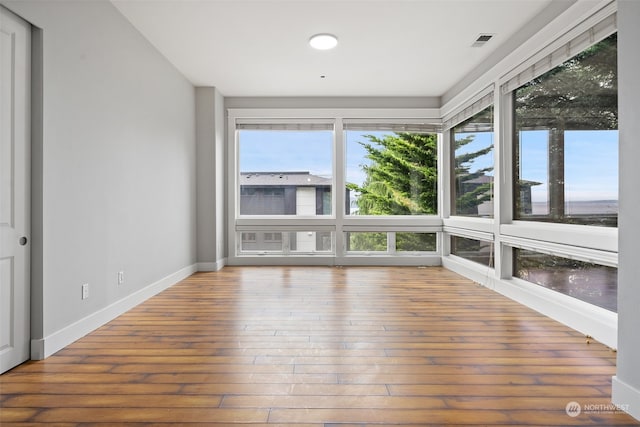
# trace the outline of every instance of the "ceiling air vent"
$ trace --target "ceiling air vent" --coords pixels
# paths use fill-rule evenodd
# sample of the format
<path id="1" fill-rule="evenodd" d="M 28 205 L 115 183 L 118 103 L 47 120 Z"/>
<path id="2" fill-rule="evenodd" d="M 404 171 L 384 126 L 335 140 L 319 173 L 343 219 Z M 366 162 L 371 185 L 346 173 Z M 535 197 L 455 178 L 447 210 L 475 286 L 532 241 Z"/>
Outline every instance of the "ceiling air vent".
<path id="1" fill-rule="evenodd" d="M 472 45 L 472 47 L 480 47 L 484 45 L 490 40 L 492 39 L 494 35 L 492 34 L 480 34 Z"/>

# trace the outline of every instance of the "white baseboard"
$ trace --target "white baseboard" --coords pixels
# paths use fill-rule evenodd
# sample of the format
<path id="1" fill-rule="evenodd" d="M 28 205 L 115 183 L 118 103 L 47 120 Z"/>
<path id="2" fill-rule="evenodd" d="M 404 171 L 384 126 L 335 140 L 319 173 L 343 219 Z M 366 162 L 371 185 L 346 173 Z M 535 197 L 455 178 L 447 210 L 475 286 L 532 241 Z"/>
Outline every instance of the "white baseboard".
<path id="1" fill-rule="evenodd" d="M 638 420 L 640 420 L 640 390 L 637 389 L 620 380 L 616 375 L 612 379 L 612 402 L 619 408 Z"/>
<path id="2" fill-rule="evenodd" d="M 31 340 L 31 360 L 41 360 L 46 358 L 131 309 L 144 301 L 188 277 L 197 271 L 197 265 L 191 265 L 169 275 L 130 295 L 72 324 L 41 339 Z"/>
<path id="3" fill-rule="evenodd" d="M 589 336 L 613 349 L 617 349 L 617 314 L 534 284 L 517 279 L 503 280 L 495 278 L 495 272 L 486 270 L 487 268 L 465 260 L 458 260 L 452 257 L 443 257 L 443 266 L 476 282 L 574 329 Z"/>
<path id="4" fill-rule="evenodd" d="M 226 264 L 226 259 L 224 258 L 214 262 L 203 262 L 197 263 L 197 271 L 202 272 L 215 272 L 221 270 Z"/>

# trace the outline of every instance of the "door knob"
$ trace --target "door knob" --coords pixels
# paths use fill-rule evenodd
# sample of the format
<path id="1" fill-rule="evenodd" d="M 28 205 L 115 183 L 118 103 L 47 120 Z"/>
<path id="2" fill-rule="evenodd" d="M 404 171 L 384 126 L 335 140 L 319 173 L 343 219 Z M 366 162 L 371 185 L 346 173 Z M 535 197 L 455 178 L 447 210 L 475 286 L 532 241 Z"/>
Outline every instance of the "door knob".
<path id="1" fill-rule="evenodd" d="M 27 237 L 24 236 L 20 237 L 19 242 L 19 243 L 21 246 L 25 246 L 26 245 L 28 241 Z"/>

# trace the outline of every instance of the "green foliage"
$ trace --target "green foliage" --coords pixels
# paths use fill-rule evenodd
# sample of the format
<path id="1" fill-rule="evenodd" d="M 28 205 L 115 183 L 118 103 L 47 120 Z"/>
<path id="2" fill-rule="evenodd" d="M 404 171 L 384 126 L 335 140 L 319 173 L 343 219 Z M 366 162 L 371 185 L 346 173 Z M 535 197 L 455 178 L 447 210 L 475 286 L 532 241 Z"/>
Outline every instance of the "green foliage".
<path id="1" fill-rule="evenodd" d="M 466 189 L 466 185 L 472 181 L 484 176 L 493 170 L 493 167 L 480 168 L 471 173 L 474 159 L 492 152 L 493 144 L 474 152 L 465 153 L 457 155 L 454 160 L 455 178 L 456 214 L 474 214 L 477 206 L 492 199 L 492 183 L 488 182 L 475 186 L 471 189 Z M 472 142 L 474 138 L 472 135 L 464 138 L 456 138 L 454 145 L 456 152 L 462 147 Z"/>
<path id="2" fill-rule="evenodd" d="M 555 68 L 538 77 L 515 91 L 515 102 L 517 127 L 572 130 L 609 130 L 618 128 L 617 99 L 617 34 L 612 35 Z"/>
<path id="3" fill-rule="evenodd" d="M 387 233 L 377 232 L 352 232 L 348 233 L 349 239 L 348 246 L 348 250 L 352 251 L 367 252 L 387 252 Z"/>
<path id="4" fill-rule="evenodd" d="M 401 252 L 409 252 L 432 251 L 436 251 L 436 233 L 395 232 L 396 251 Z M 348 251 L 373 252 L 387 252 L 387 232 L 350 232 L 348 235 Z"/>
<path id="5" fill-rule="evenodd" d="M 436 233 L 422 233 L 400 232 L 396 232 L 396 251 L 401 252 L 428 251 L 434 251 L 437 249 L 436 244 Z"/>
<path id="6" fill-rule="evenodd" d="M 531 213 L 531 203 L 523 195 L 527 193 L 532 183 L 523 179 L 520 175 L 521 165 L 520 144 L 518 140 L 521 131 L 544 130 L 548 131 L 548 181 L 547 179 L 549 213 L 545 215 L 537 215 L 535 219 L 556 222 L 610 226 L 615 226 L 617 222 L 617 215 L 576 216 L 567 214 L 565 204 L 565 132 L 585 130 L 587 131 L 618 130 L 617 65 L 617 35 L 613 34 L 558 66 L 514 91 L 515 124 L 514 135 L 515 164 L 513 169 L 516 187 L 515 194 L 521 194 L 515 200 L 515 211 L 516 219 Z"/>
<path id="7" fill-rule="evenodd" d="M 371 165 L 361 165 L 366 175 L 364 185 L 347 184 L 348 189 L 359 193 L 358 206 L 360 215 L 392 215 L 437 214 L 437 138 L 435 134 L 397 133 L 380 138 L 370 135 L 365 136 L 370 142 L 360 142 L 367 152 L 366 157 L 371 161 Z"/>

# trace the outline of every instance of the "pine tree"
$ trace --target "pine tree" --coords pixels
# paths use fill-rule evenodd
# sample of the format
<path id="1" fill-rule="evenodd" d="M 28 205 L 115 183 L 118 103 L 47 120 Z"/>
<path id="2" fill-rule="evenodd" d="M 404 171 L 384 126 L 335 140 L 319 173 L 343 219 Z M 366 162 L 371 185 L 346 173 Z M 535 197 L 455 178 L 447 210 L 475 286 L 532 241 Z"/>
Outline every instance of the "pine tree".
<path id="1" fill-rule="evenodd" d="M 544 129 L 549 132 L 548 151 L 548 184 L 549 218 L 554 221 L 579 223 L 584 220 L 588 222 L 594 220 L 565 215 L 565 135 L 567 131 L 592 130 L 614 130 L 618 129 L 617 70 L 617 35 L 613 34 L 563 63 L 519 88 L 514 92 L 515 130 L 514 137 L 519 138 L 519 130 Z M 525 181 L 518 175 L 520 170 L 519 143 L 514 144 L 516 163 L 514 169 L 516 176 L 516 185 L 521 186 Z M 516 197 L 516 215 L 525 214 L 525 203 Z M 599 221 L 615 226 L 617 219 L 600 216 Z M 516 194 L 521 191 L 517 187 Z"/>
<path id="2" fill-rule="evenodd" d="M 485 176 L 490 172 L 493 171 L 493 167 L 488 167 L 472 170 L 474 160 L 478 157 L 491 153 L 493 149 L 493 144 L 482 149 L 472 152 L 459 154 L 454 158 L 455 181 L 455 213 L 460 215 L 469 214 L 477 214 L 477 206 L 492 199 L 492 181 L 471 185 L 473 181 Z M 473 134 L 466 137 L 458 139 L 453 143 L 456 151 L 474 140 Z"/>
<path id="3" fill-rule="evenodd" d="M 437 138 L 435 134 L 397 133 L 380 138 L 370 135 L 364 136 L 370 141 L 360 143 L 365 149 L 371 164 L 361 166 L 366 175 L 364 183 L 360 186 L 353 184 L 346 184 L 350 190 L 360 193 L 357 203 L 360 215 L 392 215 L 437 214 Z"/>

